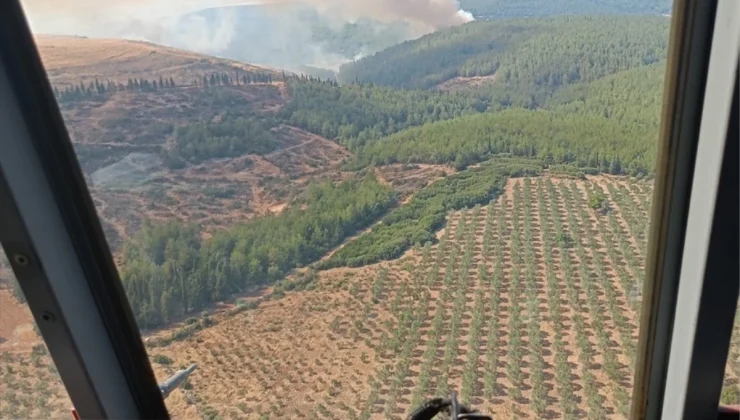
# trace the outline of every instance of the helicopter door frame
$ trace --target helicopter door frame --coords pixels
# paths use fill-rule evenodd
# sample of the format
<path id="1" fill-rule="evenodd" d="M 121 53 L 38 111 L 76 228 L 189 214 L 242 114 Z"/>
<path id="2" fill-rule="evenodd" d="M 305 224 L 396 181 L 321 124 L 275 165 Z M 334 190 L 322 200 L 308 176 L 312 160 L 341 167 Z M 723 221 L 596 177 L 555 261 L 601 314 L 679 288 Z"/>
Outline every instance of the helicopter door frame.
<path id="1" fill-rule="evenodd" d="M 19 2 L 12 0 L 5 3 L 0 18 L 0 165 L 0 240 L 30 309 L 77 412 L 81 418 L 165 418 L 169 417 L 101 226 L 61 115 Z"/>
<path id="2" fill-rule="evenodd" d="M 740 57 L 740 3 L 736 0 L 720 0 L 717 7 L 695 166 L 678 290 L 674 328 L 671 343 L 662 418 L 680 419 L 711 418 L 717 413 L 738 299 L 740 274 L 738 266 L 738 155 L 738 65 Z"/>

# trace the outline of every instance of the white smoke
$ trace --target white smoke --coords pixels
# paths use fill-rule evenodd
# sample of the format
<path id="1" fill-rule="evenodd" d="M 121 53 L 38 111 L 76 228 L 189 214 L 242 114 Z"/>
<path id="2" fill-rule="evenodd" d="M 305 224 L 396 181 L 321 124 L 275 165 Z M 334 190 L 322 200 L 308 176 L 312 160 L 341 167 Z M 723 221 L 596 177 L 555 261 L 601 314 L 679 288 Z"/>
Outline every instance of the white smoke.
<path id="1" fill-rule="evenodd" d="M 469 13 L 461 10 L 457 0 L 362 0 L 358 1 L 336 0 L 298 0 L 304 3 L 308 3 L 324 14 L 345 21 L 351 21 L 362 18 L 367 18 L 386 23 L 398 21 L 405 21 L 425 32 L 430 32 L 437 29 L 462 24 L 473 20 L 473 16 Z"/>
<path id="2" fill-rule="evenodd" d="M 37 33 L 74 34 L 95 37 L 128 37 L 158 42 L 216 49 L 233 38 L 233 22 L 226 13 L 215 22 L 210 24 L 203 19 L 192 17 L 191 13 L 202 9 L 251 4 L 278 4 L 283 2 L 276 0 L 247 1 L 238 0 L 22 0 L 32 30 Z M 295 3 L 303 3 L 312 6 L 325 15 L 347 22 L 362 18 L 373 19 L 383 22 L 406 21 L 417 27 L 421 33 L 468 22 L 474 19 L 470 13 L 460 10 L 457 0 L 296 0 Z"/>
<path id="3" fill-rule="evenodd" d="M 472 13 L 461 9 L 457 11 L 457 13 L 460 17 L 460 19 L 464 22 L 470 22 L 475 20 L 475 19 Z"/>
<path id="4" fill-rule="evenodd" d="M 311 24 L 302 20 L 295 10 L 302 7 L 315 10 L 336 29 L 347 23 L 364 19 L 389 24 L 403 22 L 408 28 L 407 33 L 398 42 L 420 36 L 438 29 L 461 24 L 474 20 L 471 14 L 461 9 L 457 0 L 194 0 L 21 0 L 33 33 L 87 36 L 101 38 L 122 38 L 140 40 L 209 54 L 226 55 L 231 58 L 276 66 L 293 67 L 303 64 L 335 69 L 353 58 L 325 52 L 311 40 L 312 30 Z M 270 5 L 264 9 L 269 16 L 269 22 L 253 22 L 240 26 L 229 6 L 256 5 Z M 242 46 L 248 53 L 235 53 L 234 45 Z M 362 50 L 354 59 L 376 52 Z M 207 17 L 197 11 L 211 9 Z M 297 63 L 289 62 L 288 57 L 296 57 Z M 282 53 L 282 58 L 273 59 Z"/>
<path id="5" fill-rule="evenodd" d="M 216 22 L 209 22 L 192 12 L 214 5 L 218 6 L 231 2 L 215 0 L 187 0 L 175 1 L 169 0 L 137 1 L 125 0 L 120 1 L 106 0 L 23 0 L 23 4 L 29 24 L 34 33 L 73 35 L 80 35 L 103 38 L 121 38 L 141 40 L 199 51 L 218 51 L 224 49 L 234 38 L 234 23 L 228 13 L 220 13 Z"/>

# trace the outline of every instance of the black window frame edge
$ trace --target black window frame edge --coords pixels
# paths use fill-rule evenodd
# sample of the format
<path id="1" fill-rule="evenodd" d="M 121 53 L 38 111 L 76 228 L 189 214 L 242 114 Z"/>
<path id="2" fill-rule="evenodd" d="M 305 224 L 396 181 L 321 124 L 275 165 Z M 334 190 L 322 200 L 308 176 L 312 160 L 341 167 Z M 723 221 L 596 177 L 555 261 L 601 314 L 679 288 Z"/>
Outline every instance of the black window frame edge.
<path id="1" fill-rule="evenodd" d="M 28 152 L 27 157 L 37 164 L 35 168 L 22 168 L 29 171 L 37 170 L 38 180 L 42 180 L 40 191 L 28 191 L 19 183 L 27 182 L 4 168 L 0 168 L 3 215 L 11 218 L 3 220 L 0 240 L 36 321 L 78 413 L 82 418 L 169 418 L 142 340 L 63 120 L 19 1 L 12 0 L 5 3 L 0 18 L 0 71 L 8 83 L 0 91 L 6 106 L 17 119 L 4 114 L 3 153 L 7 160 L 11 154 L 5 147 L 14 148 L 12 153 Z M 66 302 L 54 294 L 62 284 L 49 281 L 57 274 L 39 251 L 39 238 L 29 234 L 35 227 L 28 225 L 23 203 L 29 193 L 42 195 L 49 191 L 46 211 L 62 224 L 54 227 L 64 234 L 64 241 L 71 249 L 59 249 L 59 253 L 70 252 L 80 278 L 63 279 L 74 285 L 84 286 L 76 304 L 81 308 L 95 308 L 83 315 L 104 328 L 102 336 L 93 338 L 101 342 L 99 358 L 108 364 L 103 368 L 85 355 L 93 354 L 79 338 L 90 331 L 74 331 L 80 326 L 68 318 L 76 302 Z M 116 383 L 123 395 L 100 395 Z M 25 139 L 33 146 L 24 145 L 12 144 Z M 112 355 L 104 354 L 107 348 Z"/>
<path id="2" fill-rule="evenodd" d="M 684 253 L 682 257 L 676 312 L 664 396 L 663 418 L 702 419 L 716 418 L 739 293 L 738 248 L 738 137 L 738 103 L 737 83 L 740 58 L 740 3 L 735 0 L 719 0 L 717 9 L 710 56 L 692 190 L 687 221 Z"/>
<path id="3" fill-rule="evenodd" d="M 665 78 L 661 128 L 656 166 L 646 263 L 642 310 L 639 320 L 638 354 L 632 401 L 631 419 L 659 418 L 665 385 L 664 378 L 667 368 L 677 289 L 679 260 L 682 255 L 688 204 L 693 173 L 707 66 L 717 0 L 674 0 Z"/>
<path id="4" fill-rule="evenodd" d="M 681 334 L 680 328 L 674 329 L 679 283 L 692 187 L 708 74 L 711 48 L 715 29 L 715 16 L 720 0 L 676 0 L 673 9 L 669 54 L 667 61 L 661 131 L 650 229 L 643 303 L 639 327 L 638 360 L 632 404 L 631 417 L 637 419 L 660 419 L 664 408 L 670 350 L 674 333 Z"/>

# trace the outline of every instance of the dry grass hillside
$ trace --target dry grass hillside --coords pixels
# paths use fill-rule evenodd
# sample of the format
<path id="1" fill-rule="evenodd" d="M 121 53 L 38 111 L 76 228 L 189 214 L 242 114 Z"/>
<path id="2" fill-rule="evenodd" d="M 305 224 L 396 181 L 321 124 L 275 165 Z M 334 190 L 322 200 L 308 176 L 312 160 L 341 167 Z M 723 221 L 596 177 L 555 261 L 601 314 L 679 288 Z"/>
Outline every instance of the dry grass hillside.
<path id="1" fill-rule="evenodd" d="M 145 42 L 119 39 L 100 39 L 71 36 L 45 35 L 36 35 L 35 39 L 48 75 L 52 84 L 61 86 L 95 79 L 106 80 L 125 81 L 129 78 L 173 77 L 180 84 L 191 83 L 194 78 L 202 77 L 202 73 L 221 72 L 231 73 L 235 70 L 269 72 L 275 71 L 231 60 L 219 58 Z"/>

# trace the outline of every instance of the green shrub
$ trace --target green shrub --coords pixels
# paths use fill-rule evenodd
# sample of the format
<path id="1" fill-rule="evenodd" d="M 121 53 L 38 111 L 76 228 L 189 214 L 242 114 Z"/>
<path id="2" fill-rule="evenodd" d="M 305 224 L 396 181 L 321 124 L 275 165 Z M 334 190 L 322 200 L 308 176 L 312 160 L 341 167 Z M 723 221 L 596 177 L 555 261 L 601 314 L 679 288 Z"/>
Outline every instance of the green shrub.
<path id="1" fill-rule="evenodd" d="M 156 354 L 152 356 L 152 361 L 155 363 L 162 365 L 169 365 L 173 363 L 173 360 L 167 356 L 160 354 Z"/>
<path id="2" fill-rule="evenodd" d="M 450 176 L 438 181 L 418 192 L 409 203 L 389 213 L 380 224 L 339 250 L 328 260 L 321 264 L 321 268 L 330 268 L 340 266 L 356 267 L 398 257 L 416 243 L 437 242 L 435 232 L 444 226 L 447 212 L 488 202 L 502 191 L 508 177 L 536 175 L 541 172 L 542 164 L 534 159 L 511 158 L 496 158 L 477 167 Z"/>
<path id="3" fill-rule="evenodd" d="M 727 405 L 736 405 L 740 404 L 740 385 L 736 384 L 727 385 L 722 389 L 720 403 Z"/>
<path id="4" fill-rule="evenodd" d="M 585 171 L 576 167 L 572 165 L 551 165 L 549 168 L 550 173 L 556 175 L 564 176 L 573 178 L 585 180 Z"/>
<path id="5" fill-rule="evenodd" d="M 597 192 L 595 193 L 589 197 L 588 204 L 589 202 L 589 207 L 595 210 L 603 209 L 605 207 L 606 203 L 606 198 L 603 193 Z"/>

